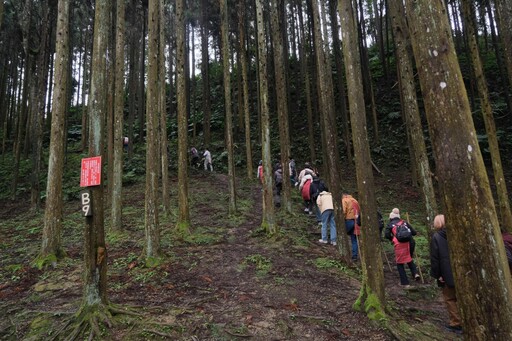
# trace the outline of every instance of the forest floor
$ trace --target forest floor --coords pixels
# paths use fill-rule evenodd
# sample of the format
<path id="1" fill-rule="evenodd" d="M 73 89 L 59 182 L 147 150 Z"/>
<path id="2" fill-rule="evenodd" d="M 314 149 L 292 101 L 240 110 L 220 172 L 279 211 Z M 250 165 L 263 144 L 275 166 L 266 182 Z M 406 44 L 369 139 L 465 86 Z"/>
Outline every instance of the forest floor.
<path id="1" fill-rule="evenodd" d="M 294 190 L 294 214 L 289 215 L 277 210 L 277 222 L 282 231 L 276 238 L 268 239 L 260 230 L 262 205 L 260 185 L 256 181 L 238 180 L 237 185 L 239 215 L 227 215 L 227 176 L 215 173 L 192 172 L 189 186 L 192 233 L 183 240 L 178 240 L 173 233 L 178 204 L 174 201 L 170 217 L 160 216 L 163 262 L 155 268 L 144 267 L 140 258 L 144 240 L 144 182 L 133 184 L 124 188 L 123 217 L 123 230 L 119 232 L 109 231 L 107 235 L 108 264 L 108 299 L 112 302 L 136 310 L 141 316 L 135 319 L 120 319 L 112 327 L 101 329 L 106 340 L 243 340 L 394 340 L 397 334 L 369 320 L 364 313 L 354 311 L 352 307 L 359 293 L 361 272 L 359 263 L 343 264 L 335 246 L 318 244 L 320 229 L 314 218 L 305 214 L 298 193 Z M 39 249 L 44 212 L 31 212 L 28 200 L 0 201 L 0 340 L 27 340 L 50 339 L 69 316 L 78 310 L 82 297 L 83 237 L 84 219 L 80 214 L 80 202 L 72 201 L 65 203 L 63 242 L 67 256 L 53 268 L 39 270 L 32 265 Z M 418 260 L 426 283 L 414 282 L 408 291 L 400 287 L 391 244 L 382 241 L 391 268 L 383 261 L 389 315 L 396 325 L 409 330 L 399 338 L 406 340 L 457 340 L 462 337 L 443 329 L 448 317 L 438 289 L 428 275 L 428 244 L 424 233 L 417 238 Z M 385 219 L 394 205 L 417 214 L 411 214 L 412 225 L 420 225 L 421 199 L 418 189 L 411 187 L 402 175 L 376 176 L 377 197 Z M 176 189 L 172 189 L 172 198 L 176 198 Z"/>

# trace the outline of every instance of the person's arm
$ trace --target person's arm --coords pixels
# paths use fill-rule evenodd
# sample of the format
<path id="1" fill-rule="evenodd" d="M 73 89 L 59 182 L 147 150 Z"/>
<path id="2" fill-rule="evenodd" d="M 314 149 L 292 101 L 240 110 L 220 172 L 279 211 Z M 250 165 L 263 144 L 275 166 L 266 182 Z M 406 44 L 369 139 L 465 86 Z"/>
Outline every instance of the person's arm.
<path id="1" fill-rule="evenodd" d="M 416 236 L 417 234 L 417 232 L 409 222 L 407 220 L 407 227 L 408 225 L 411 231 L 412 236 Z"/>
<path id="2" fill-rule="evenodd" d="M 386 227 L 385 232 L 385 238 L 391 241 L 392 241 L 393 236 L 392 234 L 392 230 L 393 226 L 390 224 L 389 223 Z"/>
<path id="3" fill-rule="evenodd" d="M 431 269 L 430 273 L 432 277 L 438 280 L 440 279 L 441 275 L 440 267 L 439 250 L 439 246 L 436 238 L 435 235 L 432 239 L 430 247 L 430 253 Z"/>

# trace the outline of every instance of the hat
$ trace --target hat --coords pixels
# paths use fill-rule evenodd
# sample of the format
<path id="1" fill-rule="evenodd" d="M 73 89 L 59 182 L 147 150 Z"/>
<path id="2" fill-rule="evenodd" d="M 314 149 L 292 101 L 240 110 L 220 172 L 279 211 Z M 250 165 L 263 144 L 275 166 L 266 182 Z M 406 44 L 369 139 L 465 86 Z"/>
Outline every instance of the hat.
<path id="1" fill-rule="evenodd" d="M 393 208 L 392 212 L 390 213 L 389 218 L 390 220 L 396 218 L 400 218 L 400 213 L 398 208 Z"/>
<path id="2" fill-rule="evenodd" d="M 259 162 L 259 165 L 263 165 L 261 164 L 263 163 L 261 159 Z"/>

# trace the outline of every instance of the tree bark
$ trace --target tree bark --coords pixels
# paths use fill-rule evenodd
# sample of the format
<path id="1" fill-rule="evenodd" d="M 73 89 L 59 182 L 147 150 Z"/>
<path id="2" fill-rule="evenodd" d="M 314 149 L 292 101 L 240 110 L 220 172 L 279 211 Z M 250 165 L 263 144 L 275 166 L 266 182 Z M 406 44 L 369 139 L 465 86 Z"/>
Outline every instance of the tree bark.
<path id="1" fill-rule="evenodd" d="M 343 258 L 348 262 L 350 258 L 349 247 L 349 240 L 347 234 L 343 232 L 345 224 L 341 203 L 342 193 L 342 183 L 340 167 L 339 152 L 337 146 L 338 141 L 334 111 L 334 96 L 332 83 L 330 59 L 326 55 L 324 40 L 322 36 L 320 20 L 319 6 L 324 6 L 317 0 L 313 0 L 312 5 L 314 40 L 315 53 L 318 76 L 318 83 L 320 122 L 323 144 L 325 146 L 324 153 L 324 157 L 326 164 L 326 175 L 328 186 L 333 198 L 336 225 L 337 229 L 338 247 Z"/>
<path id="2" fill-rule="evenodd" d="M 469 52 L 471 57 L 471 62 L 476 79 L 478 91 L 480 96 L 481 106 L 491 158 L 498 200 L 498 205 L 501 218 L 501 225 L 503 229 L 512 232 L 512 214 L 510 208 L 507 189 L 504 175 L 496 132 L 496 128 L 487 85 L 478 48 L 476 27 L 475 20 L 475 10 L 472 3 L 467 1 L 462 3 L 463 17 L 468 37 Z"/>
<path id="3" fill-rule="evenodd" d="M 32 106 L 32 111 L 31 115 L 32 121 L 32 165 L 31 188 L 31 205 L 34 210 L 38 211 L 41 205 L 40 194 L 40 174 L 42 166 L 43 140 L 43 126 L 46 103 L 45 103 L 47 87 L 49 52 L 50 48 L 49 43 L 50 38 L 49 33 L 50 10 L 47 1 L 41 1 L 42 19 L 40 31 L 39 53 L 37 57 L 35 86 L 34 91 L 34 100 Z"/>
<path id="4" fill-rule="evenodd" d="M 201 67 L 203 90 L 202 98 L 203 97 L 203 126 L 204 142 L 208 146 L 211 141 L 211 131 L 210 127 L 211 117 L 211 107 L 210 88 L 209 65 L 208 40 L 208 6 L 208 0 L 201 0 L 201 50 L 202 54 Z"/>
<path id="5" fill-rule="evenodd" d="M 263 5 L 262 0 L 256 0 L 256 16 L 258 59 L 259 92 L 260 102 L 261 130 L 262 152 L 262 157 L 264 173 L 263 180 L 263 211 L 262 228 L 270 235 L 275 235 L 278 231 L 278 227 L 275 221 L 275 216 L 273 198 L 273 194 L 272 165 L 270 143 L 269 100 L 268 96 L 267 59 L 267 53 L 265 37 L 265 27 L 263 11 Z"/>
<path id="6" fill-rule="evenodd" d="M 507 71 L 509 88 L 507 92 L 509 98 L 509 102 L 512 101 L 510 98 L 512 95 L 512 29 L 512 3 L 507 0 L 495 0 L 495 4 L 496 8 L 498 24 L 499 28 L 499 35 L 501 39 L 504 57 Z"/>
<path id="7" fill-rule="evenodd" d="M 231 98 L 231 90 L 230 69 L 229 65 L 230 59 L 228 29 L 228 23 L 227 0 L 220 0 L 221 29 L 222 47 L 223 76 L 224 92 L 225 114 L 226 134 L 225 138 L 226 142 L 226 147 L 228 154 L 228 172 L 229 208 L 229 214 L 235 214 L 237 210 L 236 202 L 235 174 L 233 144 L 233 118 Z"/>
<path id="8" fill-rule="evenodd" d="M 188 155 L 187 112 L 187 99 L 185 65 L 186 60 L 185 41 L 185 0 L 176 0 L 176 47 L 177 55 L 176 59 L 177 77 L 177 95 L 178 147 L 178 199 L 179 211 L 177 223 L 177 229 L 179 234 L 183 235 L 189 233 L 190 221 L 189 210 L 188 187 L 188 164 L 187 159 Z"/>
<path id="9" fill-rule="evenodd" d="M 165 46 L 164 25 L 165 21 L 163 0 L 159 0 L 160 4 L 159 37 L 159 58 L 158 62 L 159 90 L 160 136 L 160 150 L 161 166 L 162 188 L 162 202 L 165 215 L 169 216 L 171 212 L 171 201 L 169 177 L 168 137 L 167 130 L 166 90 L 166 84 L 165 77 L 166 73 L 165 62 Z"/>
<path id="10" fill-rule="evenodd" d="M 510 340 L 512 336 L 512 288 L 510 274 L 506 261 L 505 253 L 490 187 L 477 139 L 468 99 L 451 34 L 450 23 L 446 14 L 446 9 L 441 1 L 423 1 L 407 0 L 406 14 L 408 21 L 416 23 L 410 27 L 414 53 L 418 70 L 436 162 L 438 176 L 446 208 L 447 228 L 451 262 L 458 293 L 472 293 L 458 295 L 457 299 L 464 328 L 464 338 L 468 340 Z"/>
<path id="11" fill-rule="evenodd" d="M 363 78 L 360 65 L 361 64 L 359 48 L 359 42 L 356 16 L 350 0 L 338 0 L 338 6 L 339 14 L 341 19 L 342 35 L 344 46 L 343 52 L 344 56 L 349 102 L 356 168 L 357 185 L 361 207 L 362 227 L 361 255 L 363 272 L 363 280 L 359 298 L 360 310 L 364 310 L 368 314 L 384 314 L 385 302 L 384 279 L 381 254 L 381 245 L 378 227 L 373 174 L 367 131 L 363 85 Z"/>
<path id="12" fill-rule="evenodd" d="M 432 180 L 430 167 L 423 133 L 423 129 L 419 110 L 417 100 L 413 66 L 410 54 L 409 38 L 410 40 L 409 31 L 405 18 L 405 13 L 402 2 L 396 1 L 390 1 L 389 8 L 394 36 L 396 51 L 397 65 L 399 73 L 402 106 L 404 113 L 405 123 L 410 137 L 412 153 L 415 157 L 410 160 L 416 164 L 415 168 L 419 174 L 420 185 L 424 196 L 426 217 L 425 221 L 428 228 L 429 237 L 432 234 L 433 220 L 438 211 Z"/>
<path id="13" fill-rule="evenodd" d="M 145 243 L 143 253 L 147 266 L 153 266 L 157 264 L 161 253 L 160 248 L 160 231 L 158 217 L 158 209 L 159 205 L 158 196 L 159 191 L 158 186 L 160 159 L 158 142 L 160 109 L 159 102 L 159 52 L 159 32 L 160 10 L 159 0 L 154 0 L 149 2 L 148 13 L 148 64 L 147 87 L 146 114 L 146 179 L 145 202 Z"/>
<path id="14" fill-rule="evenodd" d="M 337 14 L 337 0 L 330 0 L 330 16 L 332 29 L 333 51 L 335 58 L 337 75 L 338 95 L 336 97 L 341 117 L 343 133 L 343 139 L 345 146 L 345 150 L 347 158 L 349 164 L 353 164 L 353 157 L 351 147 L 351 139 L 348 114 L 347 109 L 346 91 L 344 82 L 343 71 L 344 73 L 343 62 L 342 47 L 338 33 L 339 29 Z"/>
<path id="15" fill-rule="evenodd" d="M 299 50 L 301 70 L 301 74 L 304 84 L 304 91 L 306 99 L 306 106 L 308 130 L 308 135 L 310 159 L 312 161 L 316 159 L 316 155 L 314 139 L 313 107 L 312 96 L 310 70 L 308 65 L 307 48 L 309 44 L 306 38 L 306 32 L 304 26 L 302 4 L 300 1 L 298 13 L 299 17 L 299 24 L 301 40 L 299 43 Z"/>
<path id="16" fill-rule="evenodd" d="M 112 168 L 113 170 L 111 200 L 111 225 L 113 230 L 121 230 L 122 226 L 122 201 L 123 197 L 122 192 L 123 156 L 123 137 L 124 115 L 124 107 L 125 85 L 124 78 L 125 66 L 124 68 L 125 55 L 124 51 L 125 47 L 125 0 L 116 0 L 116 38 L 115 42 L 116 46 L 115 55 L 115 86 L 114 109 L 113 160 Z"/>
<path id="17" fill-rule="evenodd" d="M 64 255 L 61 238 L 62 231 L 63 205 L 63 195 L 62 190 L 64 159 L 64 140 L 65 136 L 63 128 L 66 114 L 65 110 L 67 101 L 67 91 L 69 48 L 69 0 L 59 0 L 58 5 L 57 32 L 55 69 L 55 85 L 53 89 L 53 102 L 52 106 L 53 110 L 50 140 L 47 185 L 47 195 L 45 208 L 44 225 L 42 237 L 42 244 L 39 257 L 44 260 L 52 261 L 54 257 L 58 258 Z"/>
<path id="18" fill-rule="evenodd" d="M 104 221 L 104 183 L 90 188 L 91 198 L 92 217 L 86 217 L 86 223 L 84 237 L 84 287 L 83 306 L 96 306 L 100 304 L 107 304 L 107 252 L 105 240 Z M 90 119 L 89 134 L 89 157 L 101 156 L 104 152 L 105 140 L 105 124 L 107 110 L 106 85 L 107 73 L 105 55 L 107 48 L 109 32 L 109 11 L 111 7 L 109 0 L 96 3 L 94 29 L 90 99 L 89 115 Z M 101 179 L 104 179 L 104 171 L 102 166 Z M 69 77 L 67 73 L 61 77 Z"/>
<path id="19" fill-rule="evenodd" d="M 281 8 L 282 0 L 274 0 L 270 3 L 272 35 L 274 50 L 273 48 L 275 79 L 275 85 L 277 96 L 277 109 L 279 129 L 281 162 L 283 174 L 282 206 L 288 213 L 292 212 L 290 175 L 289 172 L 290 150 L 289 122 L 288 97 L 286 79 L 286 64 L 285 64 L 281 25 L 278 8 Z"/>
<path id="20" fill-rule="evenodd" d="M 249 92 L 248 69 L 248 59 L 246 46 L 245 25 L 245 2 L 241 1 L 238 5 L 238 9 L 239 20 L 238 24 L 239 36 L 239 51 L 241 64 L 243 100 L 242 106 L 243 105 L 245 133 L 246 157 L 247 163 L 246 167 L 247 171 L 247 178 L 254 178 L 252 152 L 251 131 L 250 123 Z"/>

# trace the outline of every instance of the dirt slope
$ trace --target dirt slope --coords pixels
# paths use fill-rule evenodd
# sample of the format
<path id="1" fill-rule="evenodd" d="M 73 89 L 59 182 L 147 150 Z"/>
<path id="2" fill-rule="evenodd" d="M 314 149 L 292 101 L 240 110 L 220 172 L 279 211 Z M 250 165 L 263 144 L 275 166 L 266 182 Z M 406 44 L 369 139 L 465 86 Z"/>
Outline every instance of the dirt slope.
<path id="1" fill-rule="evenodd" d="M 170 339 L 177 340 L 394 340 L 392 334 L 369 321 L 364 314 L 353 311 L 351 307 L 359 293 L 358 266 L 341 264 L 334 246 L 318 245 L 319 230 L 315 220 L 303 214 L 299 197 L 295 195 L 294 216 L 288 216 L 278 210 L 277 219 L 283 233 L 271 240 L 258 231 L 261 223 L 261 190 L 256 182 L 239 181 L 237 185 L 239 215 L 229 217 L 227 213 L 227 180 L 224 175 L 195 173 L 190 182 L 192 235 L 180 241 L 173 233 L 177 203 L 175 201 L 172 217 L 161 217 L 163 261 L 157 268 L 145 269 L 140 258 L 144 235 L 144 190 L 141 184 L 125 188 L 124 231 L 108 233 L 109 267 L 109 299 L 115 303 L 132 307 L 142 315 L 138 322 L 120 319 L 112 328 L 104 330 L 104 338 L 110 340 Z M 37 339 L 42 330 L 52 333 L 66 317 L 78 309 L 81 297 L 82 237 L 83 219 L 79 214 L 79 203 L 67 203 L 63 239 L 68 256 L 53 269 L 42 271 L 33 268 L 30 264 L 38 252 L 43 215 L 29 212 L 25 202 L 15 203 L 1 203 L 0 216 L 1 256 L 0 291 L 0 338 L 8 340 Z M 446 316 L 437 291 L 431 284 L 416 284 L 413 290 L 405 291 L 397 286 L 398 276 L 393 265 L 391 271 L 384 262 L 387 291 L 392 311 L 412 325 L 420 326 L 426 323 L 437 331 L 442 329 Z M 456 335 L 444 334 L 439 339 L 456 339 Z"/>

